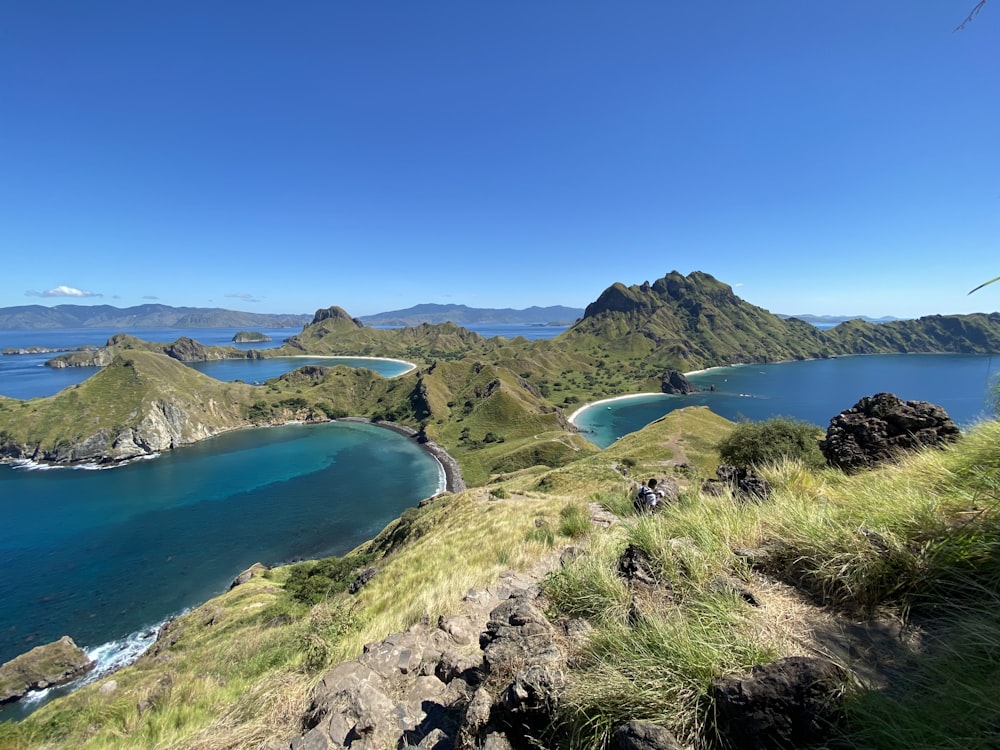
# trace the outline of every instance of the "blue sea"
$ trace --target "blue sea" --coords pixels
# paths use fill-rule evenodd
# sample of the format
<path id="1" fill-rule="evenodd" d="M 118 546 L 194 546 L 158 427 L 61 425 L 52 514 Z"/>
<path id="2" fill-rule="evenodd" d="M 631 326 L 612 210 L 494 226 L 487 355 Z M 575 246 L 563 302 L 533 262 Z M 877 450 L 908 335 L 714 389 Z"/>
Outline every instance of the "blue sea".
<path id="1" fill-rule="evenodd" d="M 252 429 L 232 433 L 114 469 L 49 468 L 27 465 L 0 465 L 0 657 L 0 664 L 35 646 L 68 634 L 100 664 L 88 679 L 134 660 L 152 641 L 161 622 L 224 591 L 236 575 L 257 561 L 270 565 L 343 553 L 375 535 L 405 509 L 445 488 L 442 466 L 411 440 L 383 428 L 356 422 Z M 97 368 L 52 369 L 43 365 L 53 354 L 0 356 L 0 394 L 22 399 L 50 395 L 95 373 Z M 307 357 L 191 363 L 217 380 L 262 381 L 308 364 L 369 367 L 390 378 L 410 368 L 409 364 L 391 360 Z M 39 346 L 55 349 L 104 344 L 116 330 L 82 329 L 43 331 L 0 331 L 0 349 Z M 147 341 L 169 342 L 185 335 L 207 345 L 230 345 L 237 329 L 169 329 L 129 330 Z M 18 718 L 71 687 L 36 694 L 0 709 L 0 720 Z M 492 326 L 482 335 L 559 334 L 564 327 Z M 268 329 L 272 343 L 238 345 L 242 349 L 276 347 L 298 329 Z"/>
<path id="2" fill-rule="evenodd" d="M 258 561 L 268 565 L 345 552 L 373 536 L 405 509 L 443 489 L 444 475 L 439 463 L 408 438 L 374 425 L 342 422 L 252 429 L 232 433 L 113 469 L 97 470 L 0 465 L 0 614 L 0 662 L 66 634 L 109 666 L 117 659 L 132 657 L 149 643 L 158 625 L 166 619 L 223 592 L 238 573 Z M 35 707 L 33 703 L 5 708 L 0 718 L 11 718 Z"/>
<path id="3" fill-rule="evenodd" d="M 966 426 L 992 416 L 988 395 L 1000 372 L 1000 356 L 978 355 L 914 355 L 872 355 L 761 365 L 745 365 L 716 368 L 687 376 L 703 391 L 685 396 L 649 394 L 595 403 L 578 412 L 573 419 L 586 438 L 600 447 L 606 447 L 622 436 L 638 430 L 675 409 L 693 405 L 706 405 L 714 412 L 730 420 L 762 420 L 778 416 L 790 417 L 813 423 L 825 429 L 833 417 L 854 405 L 860 398 L 880 392 L 891 392 L 905 400 L 927 401 L 943 407 L 958 425 Z"/>
<path id="4" fill-rule="evenodd" d="M 69 634 L 98 660 L 103 670 L 135 658 L 151 641 L 160 622 L 225 590 L 234 576 L 256 561 L 272 564 L 345 552 L 376 533 L 406 508 L 435 493 L 444 482 L 440 465 L 411 441 L 391 431 L 364 424 L 336 423 L 245 430 L 114 469 L 96 470 L 0 465 L 0 566 L 0 663 L 36 645 Z M 985 395 L 999 362 L 984 356 L 893 355 L 717 369 L 690 376 L 698 385 L 718 389 L 685 397 L 653 396 L 604 404 L 584 411 L 577 420 L 596 444 L 605 445 L 680 406 L 701 402 L 730 419 L 790 415 L 821 424 L 862 396 L 882 390 L 943 405 L 959 423 L 968 423 L 985 414 Z M 113 332 L 0 332 L 0 347 L 100 345 Z M 172 341 L 184 334 L 208 344 L 228 344 L 236 330 L 201 329 L 132 332 L 147 340 Z M 57 378 L 68 370 L 8 367 L 6 362 L 35 355 L 0 356 L 0 394 L 12 380 Z M 39 705 L 36 699 L 0 709 L 0 719 L 15 718 Z M 297 330 L 268 331 L 274 347 Z M 534 331 L 555 335 L 563 329 L 532 327 Z M 278 367 L 292 369 L 305 363 L 297 358 Z M 263 373 L 239 378 L 249 382 L 268 378 Z M 520 327 L 505 326 L 502 335 L 516 335 Z M 232 371 L 212 376 L 235 380 Z"/>
<path id="5" fill-rule="evenodd" d="M 262 360 L 227 360 L 208 362 L 192 362 L 188 365 L 218 380 L 258 384 L 306 365 L 365 367 L 387 377 L 394 377 L 412 369 L 409 363 L 389 359 L 348 357 L 282 357 Z M 81 382 L 97 372 L 94 367 L 50 368 L 44 364 L 57 353 L 0 355 L 0 395 L 20 399 L 27 399 L 51 396 L 63 389 Z M 102 346 L 120 330 L 88 328 L 20 331 L 0 330 L 0 350 L 35 347 L 75 349 L 85 346 Z M 147 341 L 162 343 L 173 342 L 184 335 L 205 345 L 232 346 L 243 350 L 275 348 L 282 345 L 286 339 L 298 333 L 301 329 L 254 329 L 272 338 L 269 343 L 233 344 L 232 337 L 242 329 L 179 329 L 175 328 L 155 329 L 142 328 L 126 332 Z M 536 326 L 509 324 L 474 326 L 468 328 L 486 337 L 503 336 L 510 339 L 520 336 L 530 339 L 551 338 L 566 330 L 566 326 Z"/>

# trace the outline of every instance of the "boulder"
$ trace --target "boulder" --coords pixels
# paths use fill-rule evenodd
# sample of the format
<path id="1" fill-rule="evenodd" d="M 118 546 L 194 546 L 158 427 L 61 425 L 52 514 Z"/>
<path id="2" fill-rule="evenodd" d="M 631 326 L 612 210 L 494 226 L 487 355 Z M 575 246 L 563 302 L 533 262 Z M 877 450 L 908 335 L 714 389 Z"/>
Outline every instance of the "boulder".
<path id="1" fill-rule="evenodd" d="M 69 636 L 65 636 L 52 643 L 36 647 L 0 666 L 0 704 L 17 701 L 30 691 L 43 689 L 67 683 L 87 673 L 94 665 L 83 650 L 78 647 Z"/>
<path id="2" fill-rule="evenodd" d="M 670 370 L 663 375 L 661 379 L 661 392 L 666 394 L 679 395 L 685 395 L 700 390 L 695 386 L 686 378 L 684 374 L 678 371 Z"/>
<path id="3" fill-rule="evenodd" d="M 845 675 L 839 667 L 829 661 L 811 657 L 797 656 L 779 659 L 771 663 L 755 666 L 750 673 L 725 676 L 712 681 L 710 693 L 714 708 L 714 730 L 722 747 L 746 750 L 790 750 L 829 740 L 842 717 L 842 703 Z"/>
<path id="4" fill-rule="evenodd" d="M 957 439 L 961 432 L 941 406 L 921 401 L 904 401 L 891 393 L 879 393 L 861 399 L 851 408 L 834 417 L 831 421 L 824 440 L 819 442 L 819 446 L 828 463 L 845 471 L 854 471 L 894 460 L 902 453 L 929 447 L 940 447 Z"/>

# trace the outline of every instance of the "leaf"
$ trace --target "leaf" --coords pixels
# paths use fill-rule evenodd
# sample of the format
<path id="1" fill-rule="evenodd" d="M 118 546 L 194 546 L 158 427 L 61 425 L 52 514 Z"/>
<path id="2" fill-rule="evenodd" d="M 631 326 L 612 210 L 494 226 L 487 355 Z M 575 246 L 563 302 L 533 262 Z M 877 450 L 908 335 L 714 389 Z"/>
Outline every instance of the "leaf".
<path id="1" fill-rule="evenodd" d="M 976 287 L 967 294 L 971 294 L 970 295 L 976 291 L 986 286 L 995 282 L 1000 281 L 1000 277 L 997 277 L 984 283 Z"/>

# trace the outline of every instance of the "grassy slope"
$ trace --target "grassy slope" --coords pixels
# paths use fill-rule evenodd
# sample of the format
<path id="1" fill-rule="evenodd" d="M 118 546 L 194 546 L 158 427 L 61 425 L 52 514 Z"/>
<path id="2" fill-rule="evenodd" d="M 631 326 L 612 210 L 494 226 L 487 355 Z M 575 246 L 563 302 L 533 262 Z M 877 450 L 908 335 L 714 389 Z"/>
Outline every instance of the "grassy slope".
<path id="1" fill-rule="evenodd" d="M 95 435 L 102 435 L 110 442 L 124 430 L 138 425 L 156 403 L 168 403 L 192 417 L 191 422 L 214 432 L 245 424 L 241 411 L 250 394 L 249 386 L 220 383 L 164 355 L 141 351 L 126 351 L 119 354 L 111 364 L 83 382 L 65 389 L 54 396 L 26 401 L 0 399 L 0 445 L 12 442 L 37 447 L 44 452 L 64 450 Z"/>
<path id="2" fill-rule="evenodd" d="M 768 603 L 777 581 L 794 581 L 832 606 L 934 617 L 924 639 L 925 647 L 889 692 L 856 690 L 851 699 L 848 748 L 988 747 L 998 718 L 996 694 L 1000 632 L 995 614 L 1000 589 L 997 504 L 1000 500 L 1000 423 L 983 424 L 948 451 L 929 451 L 890 468 L 853 476 L 786 465 L 768 471 L 777 493 L 769 505 L 735 505 L 727 498 L 701 496 L 691 474 L 709 475 L 717 460 L 708 447 L 732 427 L 703 408 L 679 411 L 602 451 L 555 470 L 533 468 L 515 472 L 490 489 L 446 496 L 406 514 L 366 548 L 389 555 L 378 563 L 384 571 L 356 596 L 338 595 L 309 609 L 292 601 L 280 586 L 290 569 L 274 570 L 180 618 L 165 647 L 114 676 L 118 690 L 103 695 L 96 684 L 43 708 L 20 725 L 0 727 L 0 748 L 244 747 L 294 733 L 297 717 L 307 704 L 309 687 L 326 666 L 358 653 L 363 644 L 407 627 L 425 614 L 449 613 L 468 588 L 490 582 L 503 568 L 524 568 L 551 548 L 534 521 L 544 519 L 557 530 L 562 509 L 596 500 L 624 514 L 624 523 L 583 540 L 591 552 L 548 581 L 553 615 L 585 616 L 596 628 L 590 647 L 577 662 L 559 730 L 578 747 L 601 747 L 612 723 L 627 717 L 655 720 L 692 739 L 706 718 L 705 688 L 712 676 L 802 648 L 801 642 L 782 636 L 783 610 Z M 680 503 L 654 518 L 629 517 L 628 477 L 667 473 L 681 457 L 694 469 L 676 475 L 685 488 Z M 672 594 L 668 599 L 637 599 L 613 572 L 626 543 L 646 549 Z M 754 609 L 714 583 L 731 579 L 754 590 L 765 605 Z M 768 547 L 772 552 L 762 570 L 751 570 L 733 548 Z M 419 594 L 399 598 L 400 587 Z M 571 541 L 555 533 L 555 544 Z"/>

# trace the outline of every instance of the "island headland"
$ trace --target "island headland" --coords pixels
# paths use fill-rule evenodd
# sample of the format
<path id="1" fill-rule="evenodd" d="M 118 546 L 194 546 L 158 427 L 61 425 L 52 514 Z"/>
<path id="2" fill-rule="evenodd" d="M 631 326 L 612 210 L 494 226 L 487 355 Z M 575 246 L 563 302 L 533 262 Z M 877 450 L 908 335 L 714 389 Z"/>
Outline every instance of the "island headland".
<path id="1" fill-rule="evenodd" d="M 312 322 L 278 349 L 285 353 L 402 357 L 417 364 L 413 372 L 389 381 L 366 369 L 307 367 L 258 386 L 219 383 L 192 371 L 165 351 L 149 351 L 128 342 L 110 347 L 108 363 L 90 379 L 45 400 L 0 399 L 0 455 L 53 461 L 116 460 L 209 437 L 213 430 L 355 416 L 398 425 L 453 457 L 467 487 L 430 500 L 342 559 L 264 571 L 166 627 L 150 652 L 131 667 L 45 707 L 20 724 L 0 729 L 0 741 L 79 744 L 82 737 L 122 731 L 141 747 L 169 722 L 177 747 L 306 747 L 308 732 L 321 727 L 325 746 L 344 741 L 333 718 L 351 716 L 328 698 L 373 671 L 372 709 L 346 731 L 383 739 L 392 716 L 406 714 L 406 740 L 477 745 L 499 732 L 513 748 L 535 732 L 553 744 L 583 734 L 673 737 L 680 746 L 739 731 L 741 718 L 722 709 L 729 684 L 748 692 L 750 676 L 787 668 L 847 698 L 814 723 L 854 747 L 866 747 L 865 710 L 911 728 L 962 688 L 988 695 L 966 668 L 944 690 L 922 691 L 921 682 L 957 649 L 965 660 L 976 654 L 963 646 L 962 623 L 987 624 L 998 597 L 994 557 L 974 551 L 996 535 L 996 488 L 978 468 L 996 463 L 996 422 L 980 425 L 948 446 L 848 475 L 785 464 L 760 469 L 773 490 L 766 502 L 745 502 L 701 489 L 721 463 L 714 446 L 736 427 L 701 407 L 679 410 L 601 452 L 577 435 L 567 415 L 582 403 L 660 388 L 670 373 L 739 362 L 763 362 L 889 351 L 1000 352 L 1000 315 L 939 316 L 877 324 L 851 320 L 827 331 L 750 306 L 709 275 L 695 272 L 629 287 L 614 283 L 567 331 L 550 341 L 487 339 L 449 323 L 390 330 L 368 328 L 336 306 L 317 312 Z M 922 648 L 876 646 L 899 670 L 841 659 L 829 647 L 850 632 L 852 654 L 895 622 L 920 630 Z M 629 487 L 647 474 L 676 484 L 676 500 L 656 518 L 635 517 Z M 426 686 L 458 697 L 443 714 L 409 713 L 400 675 L 422 675 Z M 510 662 L 521 626 L 532 639 L 543 631 L 570 645 L 565 662 L 544 650 Z M 987 737 L 986 706 L 947 728 L 955 736 Z M 633 702 L 640 674 L 656 682 Z M 683 658 L 673 645 L 698 643 L 697 652 Z M 517 714 L 521 740 L 502 729 Z M 706 724 L 708 705 L 728 723 Z M 491 609 L 483 616 L 466 608 L 478 600 Z M 922 526 L 907 526 L 922 501 Z M 503 572 L 512 569 L 536 578 L 522 581 Z M 656 668 L 637 655 L 656 654 Z"/>

